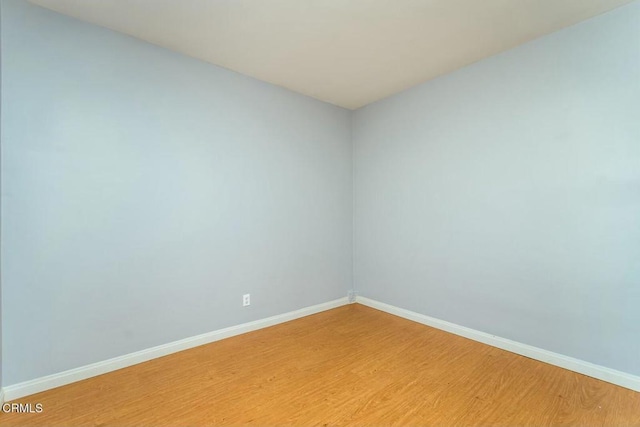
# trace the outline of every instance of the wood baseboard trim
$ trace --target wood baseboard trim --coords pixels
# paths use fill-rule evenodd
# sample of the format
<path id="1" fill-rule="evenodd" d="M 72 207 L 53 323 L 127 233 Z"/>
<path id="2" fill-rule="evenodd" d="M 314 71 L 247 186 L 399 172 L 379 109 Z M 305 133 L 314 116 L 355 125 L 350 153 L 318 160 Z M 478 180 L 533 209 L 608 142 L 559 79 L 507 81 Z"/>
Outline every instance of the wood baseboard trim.
<path id="1" fill-rule="evenodd" d="M 234 336 L 257 330 L 328 310 L 349 304 L 348 297 L 339 299 L 262 319 L 202 334 L 103 361 L 4 387 L 2 391 L 4 395 L 4 401 L 9 401 L 93 377 L 178 352 Z"/>
<path id="2" fill-rule="evenodd" d="M 454 334 L 517 354 L 566 369 L 604 381 L 636 391 L 640 391 L 640 377 L 553 352 L 479 331 L 401 308 L 357 295 L 356 302 L 369 307 Z"/>

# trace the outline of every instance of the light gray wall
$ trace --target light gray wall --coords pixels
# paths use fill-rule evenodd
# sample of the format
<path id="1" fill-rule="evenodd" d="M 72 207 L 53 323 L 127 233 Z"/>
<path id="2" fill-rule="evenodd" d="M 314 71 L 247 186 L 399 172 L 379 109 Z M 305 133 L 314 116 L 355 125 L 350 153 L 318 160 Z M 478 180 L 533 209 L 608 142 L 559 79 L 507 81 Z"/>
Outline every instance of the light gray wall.
<path id="1" fill-rule="evenodd" d="M 475 64 L 356 111 L 354 116 L 355 170 L 355 286 L 361 295 L 417 312 L 633 374 L 640 372 L 640 4 L 634 3 Z"/>
<path id="2" fill-rule="evenodd" d="M 3 89 L 2 94 L 2 292 L 4 385 L 9 385 L 194 335 L 347 296 L 351 284 L 352 226 L 350 112 L 116 33 L 68 18 L 18 0 L 2 0 Z M 253 295 L 249 309 L 241 306 L 242 293 Z"/>

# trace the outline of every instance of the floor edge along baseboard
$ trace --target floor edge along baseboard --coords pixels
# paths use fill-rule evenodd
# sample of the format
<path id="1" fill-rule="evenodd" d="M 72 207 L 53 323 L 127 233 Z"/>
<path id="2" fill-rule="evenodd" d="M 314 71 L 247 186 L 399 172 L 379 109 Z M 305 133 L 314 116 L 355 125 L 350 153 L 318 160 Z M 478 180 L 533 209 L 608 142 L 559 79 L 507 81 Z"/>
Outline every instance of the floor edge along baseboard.
<path id="1" fill-rule="evenodd" d="M 543 362 L 566 369 L 629 389 L 640 392 L 640 376 L 637 376 L 553 352 L 479 331 L 401 308 L 364 297 L 357 296 L 356 302 L 369 307 L 454 334 Z"/>
<path id="2" fill-rule="evenodd" d="M 5 387 L 0 389 L 0 404 L 65 385 L 131 366 L 171 354 L 234 336 L 264 328 L 349 304 L 348 298 L 344 297 L 339 299 L 266 318 L 218 330 L 147 349 L 62 372 Z M 640 391 L 640 377 L 514 341 L 434 318 L 364 297 L 356 296 L 356 302 L 369 307 L 489 345 L 601 380 L 636 391 Z"/>
<path id="3" fill-rule="evenodd" d="M 10 401 L 65 385 L 124 368 L 171 354 L 231 337 L 282 323 L 349 304 L 348 298 L 344 297 L 339 299 L 307 307 L 301 309 L 246 323 L 187 338 L 114 358 L 35 379 L 4 387 L 1 391 L 4 395 L 4 401 Z"/>

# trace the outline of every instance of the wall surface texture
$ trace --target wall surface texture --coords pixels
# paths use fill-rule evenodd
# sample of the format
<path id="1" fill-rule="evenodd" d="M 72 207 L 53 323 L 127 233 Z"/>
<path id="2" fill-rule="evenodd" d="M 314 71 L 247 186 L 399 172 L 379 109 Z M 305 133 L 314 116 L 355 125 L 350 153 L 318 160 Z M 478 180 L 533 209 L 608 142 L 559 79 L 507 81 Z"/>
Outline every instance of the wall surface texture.
<path id="1" fill-rule="evenodd" d="M 640 374 L 640 105 L 640 1 L 485 60 L 354 112 L 353 140 L 355 145 L 355 289 L 363 296 L 468 327 L 636 375 Z"/>
<path id="2" fill-rule="evenodd" d="M 344 297 L 351 286 L 352 258 L 352 166 L 350 136 L 350 112 L 288 91 L 17 0 L 2 0 L 2 267 L 3 385 L 10 385 L 191 336 Z M 243 293 L 252 293 L 252 306 L 241 307 Z"/>

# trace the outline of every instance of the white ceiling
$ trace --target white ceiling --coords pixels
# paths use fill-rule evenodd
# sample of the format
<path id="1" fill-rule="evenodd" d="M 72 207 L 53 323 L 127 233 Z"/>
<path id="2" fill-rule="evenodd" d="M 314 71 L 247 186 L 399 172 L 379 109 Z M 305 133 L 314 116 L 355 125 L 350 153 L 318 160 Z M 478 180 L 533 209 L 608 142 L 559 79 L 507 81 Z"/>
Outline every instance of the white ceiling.
<path id="1" fill-rule="evenodd" d="M 134 36 L 147 41 L 292 90 L 352 110 L 504 50 L 630 2 L 630 0 L 30 0 L 34 3 L 77 18 Z"/>

